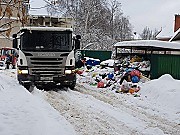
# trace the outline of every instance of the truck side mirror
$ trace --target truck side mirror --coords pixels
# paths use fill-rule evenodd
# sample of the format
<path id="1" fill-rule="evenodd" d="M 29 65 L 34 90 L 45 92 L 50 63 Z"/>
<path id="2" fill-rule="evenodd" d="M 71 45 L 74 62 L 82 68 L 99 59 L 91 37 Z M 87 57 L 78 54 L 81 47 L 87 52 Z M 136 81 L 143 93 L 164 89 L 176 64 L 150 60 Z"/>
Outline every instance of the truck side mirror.
<path id="1" fill-rule="evenodd" d="M 13 39 L 13 48 L 17 48 L 17 43 L 18 45 L 17 40 L 17 34 L 14 34 L 12 35 Z"/>
<path id="2" fill-rule="evenodd" d="M 12 36 L 13 38 L 17 38 L 17 34 L 13 34 Z"/>
<path id="3" fill-rule="evenodd" d="M 81 36 L 80 35 L 76 35 L 74 39 L 75 50 L 80 49 L 80 42 Z"/>
<path id="4" fill-rule="evenodd" d="M 75 39 L 75 49 L 80 49 L 80 40 L 79 39 Z"/>
<path id="5" fill-rule="evenodd" d="M 80 35 L 76 35 L 76 39 L 81 39 L 81 36 Z"/>
<path id="6" fill-rule="evenodd" d="M 13 41 L 13 48 L 17 48 L 17 38 L 14 38 Z"/>

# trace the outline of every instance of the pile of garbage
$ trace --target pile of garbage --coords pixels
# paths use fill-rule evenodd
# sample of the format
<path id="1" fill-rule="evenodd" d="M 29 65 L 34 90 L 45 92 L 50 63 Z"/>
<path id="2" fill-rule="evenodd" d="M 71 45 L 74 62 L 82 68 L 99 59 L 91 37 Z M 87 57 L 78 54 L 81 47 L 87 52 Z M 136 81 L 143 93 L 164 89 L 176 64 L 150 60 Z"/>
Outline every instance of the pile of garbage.
<path id="1" fill-rule="evenodd" d="M 121 70 L 121 69 L 123 70 L 125 68 L 131 68 L 139 70 L 141 73 L 147 77 L 149 77 L 150 67 L 151 66 L 150 61 L 146 58 L 141 57 L 134 55 L 136 56 L 131 57 L 133 56 L 122 57 L 115 61 L 115 65 L 116 69 L 114 70 Z"/>
<path id="2" fill-rule="evenodd" d="M 79 69 L 76 71 L 79 84 L 80 83 L 85 83 L 90 85 L 94 87 L 101 88 L 106 88 L 109 90 L 114 91 L 117 93 L 129 93 L 133 94 L 138 92 L 140 89 L 140 83 L 143 83 L 149 80 L 147 77 L 143 76 L 141 72 L 138 70 L 131 68 L 124 68 L 120 70 L 115 70 L 115 68 L 113 67 L 104 67 L 100 65 L 97 65 L 93 66 L 89 69 L 86 68 L 86 67 Z"/>

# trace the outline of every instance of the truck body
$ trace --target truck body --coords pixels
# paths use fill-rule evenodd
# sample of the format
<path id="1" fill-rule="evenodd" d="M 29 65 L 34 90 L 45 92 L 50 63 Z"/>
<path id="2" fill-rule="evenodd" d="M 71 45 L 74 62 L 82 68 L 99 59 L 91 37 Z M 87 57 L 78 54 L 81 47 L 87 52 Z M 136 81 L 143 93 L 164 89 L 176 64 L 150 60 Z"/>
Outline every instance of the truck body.
<path id="1" fill-rule="evenodd" d="M 73 28 L 55 27 L 35 27 L 29 26 L 27 27 L 23 27 L 18 33 L 13 35 L 14 39 L 13 46 L 18 48 L 18 58 L 17 67 L 18 71 L 17 76 L 19 83 L 26 87 L 29 90 L 31 86 L 35 86 L 40 89 L 44 89 L 51 88 L 54 86 L 63 86 L 68 87 L 72 89 L 75 87 L 76 83 L 75 64 L 75 60 L 74 53 L 79 43 L 80 35 L 73 36 Z"/>

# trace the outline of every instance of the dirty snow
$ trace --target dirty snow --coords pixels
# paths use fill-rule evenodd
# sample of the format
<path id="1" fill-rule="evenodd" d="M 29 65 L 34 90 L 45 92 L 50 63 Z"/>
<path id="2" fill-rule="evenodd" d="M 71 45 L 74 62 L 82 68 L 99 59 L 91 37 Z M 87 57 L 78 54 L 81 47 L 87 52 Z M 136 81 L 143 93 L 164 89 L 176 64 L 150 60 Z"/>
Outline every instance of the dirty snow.
<path id="1" fill-rule="evenodd" d="M 5 135 L 41 135 L 39 134 L 48 135 L 56 135 L 60 134 L 67 135 L 71 135 L 75 134 L 80 135 L 130 135 L 140 134 L 147 135 L 162 135 L 167 134 L 172 135 L 179 135 L 180 131 L 180 105 L 179 107 L 180 99 L 180 81 L 174 79 L 169 75 L 164 75 L 157 79 L 141 84 L 141 89 L 139 93 L 140 97 L 134 97 L 134 95 L 128 94 L 121 94 L 107 88 L 98 88 L 82 81 L 83 77 L 78 75 L 78 82 L 75 90 L 61 90 L 57 92 L 53 91 L 48 91 L 46 92 L 35 89 L 32 94 L 19 85 L 15 78 L 16 70 L 2 70 L 0 73 L 0 124 L 0 134 Z"/>

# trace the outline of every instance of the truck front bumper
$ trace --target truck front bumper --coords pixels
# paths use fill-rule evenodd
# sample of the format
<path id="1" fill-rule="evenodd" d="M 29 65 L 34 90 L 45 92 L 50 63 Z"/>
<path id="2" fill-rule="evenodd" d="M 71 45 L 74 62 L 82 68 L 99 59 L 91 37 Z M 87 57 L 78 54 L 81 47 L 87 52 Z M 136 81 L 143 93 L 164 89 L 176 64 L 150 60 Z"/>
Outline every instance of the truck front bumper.
<path id="1" fill-rule="evenodd" d="M 60 84 L 65 86 L 68 85 L 74 85 L 72 84 L 76 83 L 76 74 L 70 74 L 66 75 L 57 77 L 53 77 L 53 82 L 57 83 L 61 83 Z"/>
<path id="2" fill-rule="evenodd" d="M 18 74 L 18 81 L 22 83 L 34 82 L 32 83 L 40 85 L 38 84 L 42 84 L 41 85 L 50 83 L 54 83 L 55 85 L 58 84 L 65 86 L 69 86 L 75 84 L 76 82 L 76 74 L 69 74 L 61 76 L 49 77 L 43 77 L 36 75 L 22 74 Z"/>

